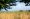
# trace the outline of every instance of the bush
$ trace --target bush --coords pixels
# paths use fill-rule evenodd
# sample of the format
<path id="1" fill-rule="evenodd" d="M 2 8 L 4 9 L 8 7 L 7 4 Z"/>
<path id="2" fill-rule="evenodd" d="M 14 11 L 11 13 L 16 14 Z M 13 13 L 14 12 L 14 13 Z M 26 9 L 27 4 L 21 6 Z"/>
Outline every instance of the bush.
<path id="1" fill-rule="evenodd" d="M 30 10 L 27 11 L 30 12 Z"/>
<path id="2" fill-rule="evenodd" d="M 23 12 L 23 10 L 18 11 L 21 12 Z"/>

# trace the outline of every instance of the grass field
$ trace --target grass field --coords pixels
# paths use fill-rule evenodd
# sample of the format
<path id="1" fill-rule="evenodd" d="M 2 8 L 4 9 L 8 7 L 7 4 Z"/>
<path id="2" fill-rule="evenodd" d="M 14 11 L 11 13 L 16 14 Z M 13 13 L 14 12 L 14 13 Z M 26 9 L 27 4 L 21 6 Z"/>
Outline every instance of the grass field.
<path id="1" fill-rule="evenodd" d="M 17 12 L 0 12 L 0 19 L 30 19 L 30 12 L 27 12 L 23 11 L 25 12 L 21 12 L 15 11 Z"/>

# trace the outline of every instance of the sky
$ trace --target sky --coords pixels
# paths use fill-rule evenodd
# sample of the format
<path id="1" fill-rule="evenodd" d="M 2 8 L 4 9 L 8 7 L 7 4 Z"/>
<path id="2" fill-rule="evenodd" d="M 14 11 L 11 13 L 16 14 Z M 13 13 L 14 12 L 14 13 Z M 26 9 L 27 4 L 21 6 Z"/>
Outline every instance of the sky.
<path id="1" fill-rule="evenodd" d="M 25 3 L 21 2 L 20 4 L 20 2 L 16 2 L 16 6 L 11 6 L 12 9 L 8 9 L 8 11 L 12 11 L 21 10 L 30 10 L 30 6 L 25 6 Z M 6 11 L 4 9 L 1 10 Z"/>

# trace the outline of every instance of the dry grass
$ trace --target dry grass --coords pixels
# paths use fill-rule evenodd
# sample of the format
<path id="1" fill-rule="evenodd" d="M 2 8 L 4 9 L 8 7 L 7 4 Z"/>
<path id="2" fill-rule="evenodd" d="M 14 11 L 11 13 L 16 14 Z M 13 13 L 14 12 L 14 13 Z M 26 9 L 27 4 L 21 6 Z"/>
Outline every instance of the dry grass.
<path id="1" fill-rule="evenodd" d="M 0 19 L 30 19 L 30 12 L 0 12 Z"/>

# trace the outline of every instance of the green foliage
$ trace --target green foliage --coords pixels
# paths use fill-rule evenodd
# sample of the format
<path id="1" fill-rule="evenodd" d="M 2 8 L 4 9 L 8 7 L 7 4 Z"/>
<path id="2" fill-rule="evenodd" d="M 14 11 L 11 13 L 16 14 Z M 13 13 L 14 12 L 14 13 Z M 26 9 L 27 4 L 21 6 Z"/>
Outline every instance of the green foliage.
<path id="1" fill-rule="evenodd" d="M 5 3 L 14 2 L 17 0 L 4 0 Z"/>
<path id="2" fill-rule="evenodd" d="M 30 12 L 30 10 L 27 11 Z"/>
<path id="3" fill-rule="evenodd" d="M 23 10 L 18 11 L 21 12 L 23 12 Z"/>
<path id="4" fill-rule="evenodd" d="M 10 2 L 15 2 L 17 0 L 10 0 Z"/>
<path id="5" fill-rule="evenodd" d="M 11 0 L 4 0 L 5 3 L 7 3 Z"/>
<path id="6" fill-rule="evenodd" d="M 6 4 L 11 0 L 0 0 L 0 8 L 1 10 L 2 6 L 6 6 Z"/>
<path id="7" fill-rule="evenodd" d="M 0 9 L 2 6 L 6 6 L 6 4 L 11 2 L 15 2 L 15 0 L 0 0 L 0 5 L 1 5 Z M 2 2 L 1 3 L 1 1 L 2 1 Z"/>

